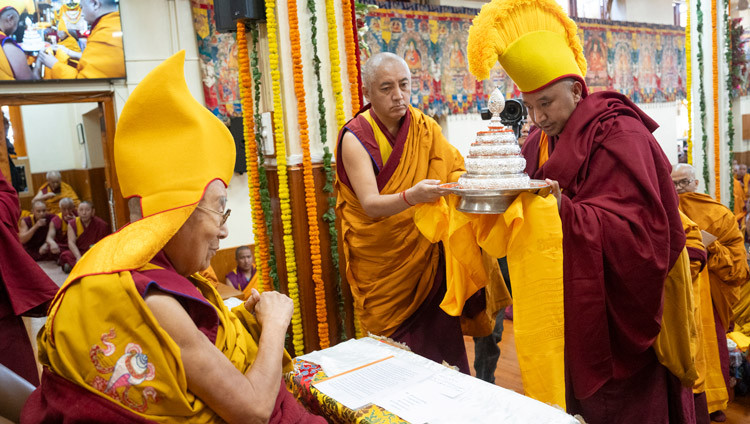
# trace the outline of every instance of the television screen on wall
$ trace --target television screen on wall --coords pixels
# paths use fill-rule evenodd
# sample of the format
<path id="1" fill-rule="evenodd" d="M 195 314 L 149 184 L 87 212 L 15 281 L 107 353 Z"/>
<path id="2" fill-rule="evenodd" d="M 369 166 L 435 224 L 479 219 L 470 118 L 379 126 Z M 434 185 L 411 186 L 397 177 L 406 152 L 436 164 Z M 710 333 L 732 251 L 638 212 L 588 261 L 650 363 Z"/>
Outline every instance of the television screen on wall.
<path id="1" fill-rule="evenodd" d="M 0 74 L 0 82 L 55 81 L 81 79 L 124 79 L 126 75 L 123 45 L 123 35 L 118 0 L 0 0 Z"/>

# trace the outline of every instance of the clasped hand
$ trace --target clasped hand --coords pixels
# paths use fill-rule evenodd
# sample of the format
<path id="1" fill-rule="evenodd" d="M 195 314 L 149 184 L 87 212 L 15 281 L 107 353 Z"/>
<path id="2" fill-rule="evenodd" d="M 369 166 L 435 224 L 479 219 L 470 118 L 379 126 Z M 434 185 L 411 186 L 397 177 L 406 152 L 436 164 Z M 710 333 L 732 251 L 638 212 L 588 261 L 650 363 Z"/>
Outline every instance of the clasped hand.
<path id="1" fill-rule="evenodd" d="M 281 293 L 274 291 L 266 291 L 261 294 L 257 290 L 253 288 L 250 296 L 245 303 L 245 307 L 249 312 L 253 313 L 262 327 L 271 326 L 279 326 L 285 329 L 287 328 L 291 319 L 294 308 L 293 301 L 287 296 Z"/>

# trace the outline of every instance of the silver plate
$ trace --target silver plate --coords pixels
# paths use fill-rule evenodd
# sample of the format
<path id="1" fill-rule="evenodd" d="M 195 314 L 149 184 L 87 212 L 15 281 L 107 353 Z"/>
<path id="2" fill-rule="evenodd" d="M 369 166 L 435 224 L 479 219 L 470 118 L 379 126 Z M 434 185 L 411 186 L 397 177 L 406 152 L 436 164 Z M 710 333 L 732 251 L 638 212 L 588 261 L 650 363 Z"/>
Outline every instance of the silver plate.
<path id="1" fill-rule="evenodd" d="M 483 214 L 499 214 L 504 212 L 521 192 L 530 192 L 545 197 L 551 192 L 551 188 L 545 181 L 539 180 L 530 180 L 530 187 L 522 188 L 498 189 L 468 189 L 462 188 L 456 183 L 449 183 L 440 185 L 440 188 L 457 195 L 461 197 L 457 209 L 462 212 Z"/>

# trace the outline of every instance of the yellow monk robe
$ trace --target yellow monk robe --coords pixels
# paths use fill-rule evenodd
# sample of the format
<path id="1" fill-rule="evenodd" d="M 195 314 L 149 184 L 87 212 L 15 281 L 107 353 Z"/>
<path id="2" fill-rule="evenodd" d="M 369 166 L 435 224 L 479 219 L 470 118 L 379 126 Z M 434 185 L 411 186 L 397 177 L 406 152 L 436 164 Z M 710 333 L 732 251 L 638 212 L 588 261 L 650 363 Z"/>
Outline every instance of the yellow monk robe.
<path id="1" fill-rule="evenodd" d="M 414 220 L 422 233 L 432 241 L 442 240 L 446 249 L 447 267 L 446 277 L 448 289 L 441 307 L 450 314 L 460 313 L 464 300 L 485 284 L 477 270 L 482 268 L 479 247 L 494 257 L 507 257 L 513 295 L 515 341 L 525 394 L 540 401 L 565 408 L 564 318 L 562 228 L 554 196 L 544 198 L 523 192 L 502 215 L 478 215 L 462 213 L 456 209 L 458 198 L 451 195 L 448 200 L 442 199 L 436 204 L 418 205 Z"/>
<path id="2" fill-rule="evenodd" d="M 694 393 L 701 393 L 705 390 L 704 385 L 706 371 L 705 352 L 703 348 L 704 338 L 704 326 L 702 322 L 701 310 L 702 302 L 707 302 L 710 309 L 711 303 L 710 298 L 706 299 L 701 297 L 701 283 L 707 286 L 708 282 L 699 277 L 701 272 L 705 267 L 706 259 L 706 252 L 702 240 L 702 236 L 699 227 L 683 213 L 680 211 L 680 216 L 686 235 L 686 249 L 688 249 L 690 260 L 690 270 L 692 281 L 693 303 L 693 311 L 695 324 L 696 337 L 692 339 L 691 352 L 694 352 L 695 360 L 695 367 L 697 375 L 693 388 Z M 713 318 L 710 323 L 713 327 Z"/>
<path id="3" fill-rule="evenodd" d="M 336 210 L 341 220 L 341 235 L 346 263 L 346 275 L 352 291 L 356 313 L 360 320 L 363 331 L 386 336 L 390 335 L 420 307 L 431 289 L 438 271 L 439 247 L 422 236 L 413 221 L 414 207 L 392 216 L 383 218 L 370 218 L 364 211 L 353 191 L 337 178 L 338 196 Z M 445 140 L 437 123 L 419 111 L 410 107 L 412 117 L 402 156 L 393 174 L 381 190 L 381 194 L 400 193 L 424 179 L 435 179 L 445 182 L 455 182 L 464 171 L 463 160 L 458 151 Z M 377 124 L 372 130 L 379 131 Z"/>
<path id="4" fill-rule="evenodd" d="M 51 70 L 52 78 L 57 79 L 96 78 L 120 78 L 125 76 L 125 67 L 122 38 L 122 32 L 119 12 L 114 12 L 102 16 L 94 27 L 88 39 L 86 47 L 76 69 L 61 62 L 56 63 Z"/>
<path id="5" fill-rule="evenodd" d="M 740 300 L 734 305 L 734 313 L 735 331 L 738 331 L 750 337 L 750 284 L 746 284 L 741 288 L 740 295 Z"/>
<path id="6" fill-rule="evenodd" d="M 162 423 L 177 422 L 224 422 L 207 405 L 187 389 L 187 382 L 178 346 L 159 325 L 136 287 L 130 272 L 93 275 L 76 278 L 87 273 L 88 265 L 94 265 L 95 261 L 90 261 L 79 267 L 57 294 L 49 311 L 48 323 L 38 337 L 40 361 L 59 375 L 101 397 L 115 401 L 144 418 Z M 215 345 L 239 371 L 244 373 L 249 369 L 257 354 L 259 329 L 251 314 L 245 312 L 243 304 L 229 312 L 211 283 L 197 273 L 189 278 L 215 309 L 220 320 Z M 144 368 L 141 378 L 121 392 L 116 389 L 108 396 L 102 384 L 112 380 L 119 368 L 107 369 L 135 352 L 146 354 L 149 362 Z M 284 372 L 291 371 L 291 361 L 285 356 Z M 139 270 L 158 269 L 155 265 L 147 264 Z M 92 346 L 90 340 L 101 341 Z"/>
<path id="7" fill-rule="evenodd" d="M 15 80 L 15 76 L 13 72 L 12 68 L 5 54 L 4 50 L 0 47 L 0 80 Z M 0 31 L 0 40 L 4 39 L 7 35 L 4 32 Z"/>
<path id="8" fill-rule="evenodd" d="M 706 194 L 696 193 L 684 193 L 679 195 L 680 203 L 680 209 L 703 230 L 717 237 L 716 241 L 708 246 L 708 261 L 707 265 L 710 279 L 712 300 L 724 329 L 729 328 L 733 314 L 733 307 L 739 299 L 740 287 L 750 279 L 750 269 L 747 263 L 747 256 L 742 235 L 737 227 L 734 215 L 730 210 Z"/>
<path id="9" fill-rule="evenodd" d="M 74 189 L 68 184 L 64 182 L 60 182 L 60 187 L 59 192 L 56 192 L 54 197 L 45 200 L 49 214 L 55 214 L 60 213 L 59 203 L 63 198 L 68 197 L 72 199 L 77 208 L 80 201 Z M 44 194 L 51 192 L 51 190 L 46 182 L 40 187 L 40 191 Z"/>

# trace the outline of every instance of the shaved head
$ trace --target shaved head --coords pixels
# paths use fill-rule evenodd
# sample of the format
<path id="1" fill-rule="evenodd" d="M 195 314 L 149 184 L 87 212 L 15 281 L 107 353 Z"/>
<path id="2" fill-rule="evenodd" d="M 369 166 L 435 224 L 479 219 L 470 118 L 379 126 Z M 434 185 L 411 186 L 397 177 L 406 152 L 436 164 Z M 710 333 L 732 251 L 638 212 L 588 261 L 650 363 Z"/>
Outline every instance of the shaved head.
<path id="1" fill-rule="evenodd" d="M 66 198 L 61 199 L 59 203 L 60 210 L 61 209 L 75 208 L 75 204 L 73 200 L 69 197 L 64 197 Z"/>
<path id="2" fill-rule="evenodd" d="M 695 170 L 693 166 L 689 164 L 680 163 L 673 166 L 671 176 L 672 179 L 678 194 L 689 192 L 694 192 L 697 190 L 699 182 L 695 176 Z"/>
<path id="3" fill-rule="evenodd" d="M 409 69 L 407 64 L 403 58 L 395 54 L 388 52 L 384 52 L 373 55 L 362 67 L 362 81 L 363 87 L 371 88 L 382 66 L 386 64 L 396 63 L 400 64 L 408 71 Z"/>

